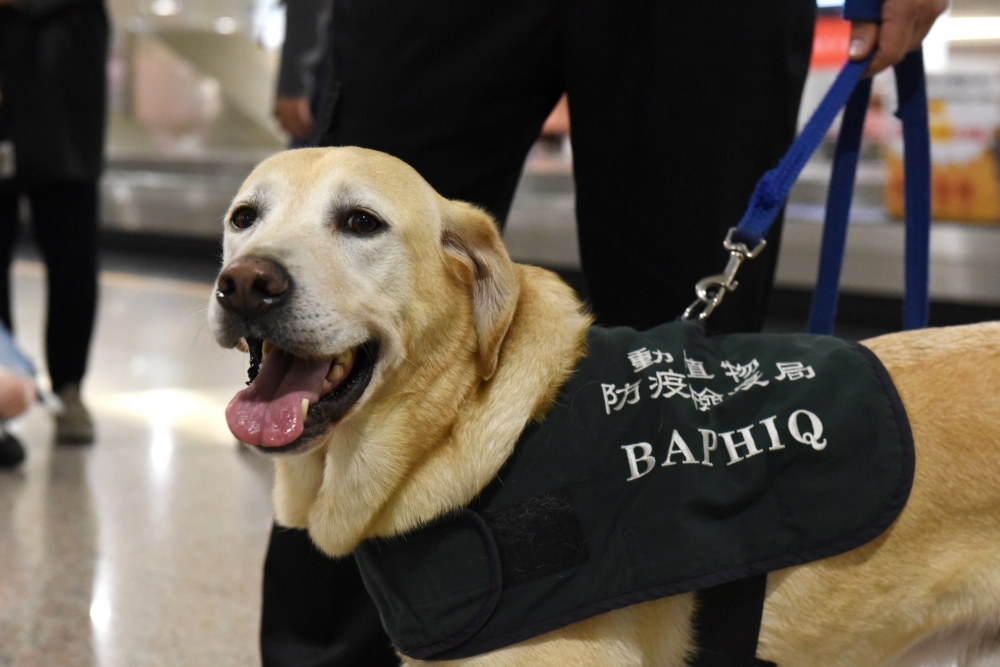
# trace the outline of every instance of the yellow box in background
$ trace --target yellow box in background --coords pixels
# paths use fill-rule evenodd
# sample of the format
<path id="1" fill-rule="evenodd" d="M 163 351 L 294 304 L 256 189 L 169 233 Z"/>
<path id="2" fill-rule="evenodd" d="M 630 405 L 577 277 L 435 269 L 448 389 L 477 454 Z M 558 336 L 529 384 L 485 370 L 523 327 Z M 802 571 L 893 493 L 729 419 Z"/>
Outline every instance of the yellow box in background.
<path id="1" fill-rule="evenodd" d="M 928 75 L 932 164 L 932 216 L 933 220 L 1000 225 L 1000 75 L 989 73 L 952 73 Z M 886 172 L 884 195 L 888 215 L 898 218 L 903 217 L 903 174 L 901 125 L 886 118 L 882 143 Z M 888 116 L 896 107 L 892 85 L 879 85 L 877 95 L 886 98 L 880 106 Z"/>

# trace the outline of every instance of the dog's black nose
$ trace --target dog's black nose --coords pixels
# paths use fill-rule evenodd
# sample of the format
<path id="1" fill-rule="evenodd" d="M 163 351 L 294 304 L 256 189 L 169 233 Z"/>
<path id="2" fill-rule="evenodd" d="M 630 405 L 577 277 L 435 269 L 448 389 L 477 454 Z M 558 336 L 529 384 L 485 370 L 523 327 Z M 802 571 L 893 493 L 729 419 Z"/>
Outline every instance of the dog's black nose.
<path id="1" fill-rule="evenodd" d="M 240 258 L 223 269 L 218 278 L 216 288 L 216 298 L 222 307 L 249 320 L 263 315 L 286 299 L 290 292 L 291 280 L 286 269 L 273 261 L 260 258 Z"/>

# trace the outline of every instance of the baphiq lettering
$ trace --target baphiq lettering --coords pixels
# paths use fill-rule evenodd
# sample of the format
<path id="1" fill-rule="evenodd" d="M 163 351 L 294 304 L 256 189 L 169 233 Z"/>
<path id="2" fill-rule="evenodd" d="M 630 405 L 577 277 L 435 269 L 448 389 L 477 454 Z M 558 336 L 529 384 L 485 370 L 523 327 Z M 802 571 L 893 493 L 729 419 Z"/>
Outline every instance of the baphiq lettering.
<path id="1" fill-rule="evenodd" d="M 659 467 L 691 464 L 713 467 L 712 454 L 718 452 L 715 458 L 720 459 L 724 451 L 727 458 L 726 465 L 734 465 L 754 456 L 770 451 L 785 449 L 776 414 L 753 424 L 729 431 L 718 432 L 708 429 L 697 429 L 697 435 L 689 434 L 691 442 L 697 443 L 700 435 L 702 454 L 701 461 L 696 457 L 688 442 L 677 428 L 672 431 L 667 452 Z M 819 416 L 809 410 L 800 409 L 793 411 L 784 423 L 787 433 L 792 439 L 817 451 L 823 451 L 829 442 L 823 438 L 824 426 Z M 626 480 L 630 482 L 648 475 L 657 465 L 657 458 L 652 445 L 648 441 L 620 446 L 626 456 L 629 474 Z M 719 440 L 725 447 L 719 452 Z"/>

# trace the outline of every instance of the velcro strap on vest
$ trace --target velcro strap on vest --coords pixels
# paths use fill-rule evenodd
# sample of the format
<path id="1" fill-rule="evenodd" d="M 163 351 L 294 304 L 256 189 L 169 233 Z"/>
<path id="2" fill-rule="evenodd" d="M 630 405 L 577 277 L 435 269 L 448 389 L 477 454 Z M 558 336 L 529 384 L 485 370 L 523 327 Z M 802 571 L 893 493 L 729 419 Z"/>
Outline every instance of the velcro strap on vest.
<path id="1" fill-rule="evenodd" d="M 438 654 L 461 644 L 480 630 L 494 612 L 501 593 L 501 566 L 497 546 L 490 530 L 477 513 L 466 509 L 401 538 L 364 543 L 356 549 L 362 556 L 378 567 L 361 568 L 362 577 L 382 616 L 383 623 L 397 647 L 406 647 L 408 656 L 418 658 Z M 390 576 L 414 567 L 428 575 L 417 579 Z M 413 637 L 444 638 L 439 641 L 421 646 L 412 646 L 408 640 Z"/>

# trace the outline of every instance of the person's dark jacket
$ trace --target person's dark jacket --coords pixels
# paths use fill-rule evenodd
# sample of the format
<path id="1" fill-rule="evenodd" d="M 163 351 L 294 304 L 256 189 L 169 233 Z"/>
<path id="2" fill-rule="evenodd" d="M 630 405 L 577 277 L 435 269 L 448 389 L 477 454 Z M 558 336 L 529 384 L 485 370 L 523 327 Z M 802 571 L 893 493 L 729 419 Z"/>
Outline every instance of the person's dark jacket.
<path id="1" fill-rule="evenodd" d="M 0 132 L 14 143 L 17 159 L 17 176 L 22 182 L 41 181 L 95 181 L 102 171 L 106 112 L 106 65 L 109 31 L 107 14 L 102 0 L 18 0 L 0 9 Z"/>
<path id="2" fill-rule="evenodd" d="M 329 29 L 332 12 L 332 0 L 293 0 L 286 3 L 286 32 L 281 55 L 277 86 L 277 95 L 288 97 L 313 97 L 317 92 L 316 73 L 323 59 L 328 45 Z"/>

